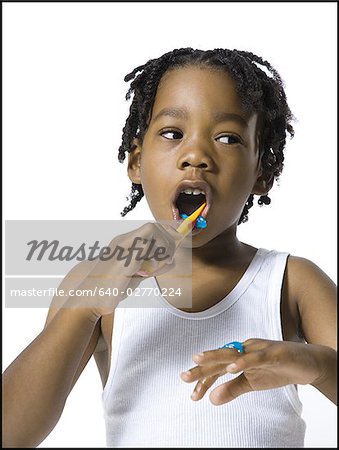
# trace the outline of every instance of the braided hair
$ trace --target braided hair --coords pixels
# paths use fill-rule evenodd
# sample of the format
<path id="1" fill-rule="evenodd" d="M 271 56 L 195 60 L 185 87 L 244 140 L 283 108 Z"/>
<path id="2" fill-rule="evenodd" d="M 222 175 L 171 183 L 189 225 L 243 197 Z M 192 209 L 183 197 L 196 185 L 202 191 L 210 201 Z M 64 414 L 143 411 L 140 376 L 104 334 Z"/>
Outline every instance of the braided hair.
<path id="1" fill-rule="evenodd" d="M 142 141 L 147 129 L 159 82 L 166 71 L 189 66 L 211 67 L 225 70 L 232 77 L 236 84 L 239 97 L 243 106 L 247 111 L 260 114 L 263 130 L 260 148 L 263 174 L 267 179 L 277 179 L 282 172 L 287 131 L 292 138 L 295 133 L 291 124 L 293 116 L 288 105 L 282 79 L 276 70 L 266 61 L 251 52 L 219 48 L 206 51 L 190 48 L 180 48 L 167 53 L 156 59 L 151 59 L 145 64 L 137 67 L 123 79 L 131 84 L 126 95 L 126 101 L 133 97 L 128 116 L 123 130 L 122 141 L 118 154 L 118 159 L 122 163 L 126 157 L 126 153 L 133 149 L 133 141 L 136 137 Z M 123 209 L 121 216 L 125 215 L 134 208 L 144 195 L 142 185 L 133 183 L 130 195 L 130 204 Z M 239 220 L 239 224 L 248 220 L 248 211 L 253 205 L 254 194 L 251 194 L 247 200 Z M 272 201 L 267 195 L 260 196 L 258 201 L 259 205 L 268 204 Z"/>

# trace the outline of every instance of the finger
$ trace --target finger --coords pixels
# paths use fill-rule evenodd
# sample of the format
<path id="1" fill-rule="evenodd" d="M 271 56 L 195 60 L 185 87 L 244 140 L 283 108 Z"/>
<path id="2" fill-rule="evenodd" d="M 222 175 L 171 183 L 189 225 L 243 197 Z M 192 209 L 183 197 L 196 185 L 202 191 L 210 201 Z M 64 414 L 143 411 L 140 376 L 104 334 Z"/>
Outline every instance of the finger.
<path id="1" fill-rule="evenodd" d="M 225 367 L 226 372 L 232 373 L 236 373 L 247 370 L 253 368 L 257 368 L 263 365 L 269 361 L 272 365 L 272 361 L 267 357 L 267 352 L 264 350 L 259 350 L 239 357 Z"/>
<path id="2" fill-rule="evenodd" d="M 150 264 L 149 263 L 146 267 L 142 265 L 142 269 L 141 269 L 136 272 L 136 276 L 139 276 L 144 278 L 149 277 L 153 277 L 157 276 L 173 271 L 176 267 L 176 262 L 174 261 L 170 263 L 165 261 L 154 264 L 156 263 Z M 144 269 L 149 269 L 147 270 L 142 270 Z"/>
<path id="3" fill-rule="evenodd" d="M 234 379 L 219 386 L 212 391 L 209 397 L 211 402 L 215 405 L 221 405 L 229 402 L 233 400 L 239 396 L 252 391 L 252 389 L 243 373 Z"/>
<path id="4" fill-rule="evenodd" d="M 217 375 L 219 376 L 226 373 L 225 366 L 225 364 L 216 364 L 218 365 L 201 366 L 197 366 L 185 372 L 181 372 L 181 377 L 183 381 L 190 383 L 207 377 Z"/>
<path id="5" fill-rule="evenodd" d="M 192 400 L 196 401 L 201 400 L 207 391 L 215 382 L 219 377 L 220 376 L 217 375 L 213 376 L 207 377 L 197 383 L 193 392 L 191 396 Z"/>
<path id="6" fill-rule="evenodd" d="M 200 365 L 203 365 L 221 362 L 227 362 L 227 358 L 231 356 L 239 356 L 240 352 L 233 348 L 219 348 L 212 350 L 203 352 L 193 355 L 193 361 Z M 274 341 L 267 340 L 263 339 L 252 338 L 247 340 L 242 343 L 244 350 L 243 354 L 258 350 L 264 349 L 271 345 Z"/>
<path id="7" fill-rule="evenodd" d="M 272 345 L 272 344 L 277 342 L 278 341 L 266 340 L 268 339 L 255 338 L 251 338 L 249 339 L 248 339 L 242 343 L 244 349 L 244 353 L 246 353 L 258 350 L 264 349 Z"/>
<path id="8" fill-rule="evenodd" d="M 234 359 L 238 357 L 240 353 L 236 349 L 232 348 L 222 348 L 213 350 L 193 355 L 193 361 L 202 366 L 206 365 L 217 364 L 223 364 L 234 361 Z"/>
<path id="9" fill-rule="evenodd" d="M 172 263 L 167 263 L 166 261 L 164 265 L 160 265 L 159 263 L 159 268 L 154 271 L 151 275 L 152 277 L 157 276 L 173 271 L 176 267 L 176 263 L 174 260 Z"/>
<path id="10" fill-rule="evenodd" d="M 161 233 L 162 234 L 170 241 L 175 241 L 173 242 L 180 241 L 182 238 L 182 234 L 178 233 L 174 225 L 170 224 L 160 223 L 157 222 L 154 224 Z"/>
<path id="11" fill-rule="evenodd" d="M 170 225 L 168 225 L 156 223 L 155 226 L 159 233 L 160 230 L 160 235 L 165 239 L 167 244 L 166 246 L 168 255 L 169 255 L 170 261 L 173 260 L 176 250 L 182 238 L 181 234 L 177 232 L 175 228 L 174 228 Z"/>
<path id="12" fill-rule="evenodd" d="M 247 341 L 244 343 L 245 353 L 240 353 L 234 349 L 227 348 L 219 349 L 198 354 L 193 356 L 193 360 L 201 366 L 213 364 L 226 364 L 226 372 L 235 373 L 263 364 L 267 359 L 268 348 L 272 345 L 272 341 L 268 341 L 256 339 L 250 341 L 252 342 Z"/>

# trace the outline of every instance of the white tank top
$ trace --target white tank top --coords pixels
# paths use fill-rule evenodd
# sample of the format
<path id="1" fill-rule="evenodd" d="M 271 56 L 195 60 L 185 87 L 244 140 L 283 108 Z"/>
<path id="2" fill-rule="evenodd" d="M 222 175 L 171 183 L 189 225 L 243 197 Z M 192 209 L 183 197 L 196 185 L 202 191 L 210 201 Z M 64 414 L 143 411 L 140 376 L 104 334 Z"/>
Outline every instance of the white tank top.
<path id="1" fill-rule="evenodd" d="M 192 355 L 199 352 L 217 348 L 230 341 L 244 341 L 250 338 L 261 338 L 275 340 L 282 340 L 280 309 L 282 282 L 288 253 L 259 249 L 241 279 L 231 292 L 217 304 L 205 311 L 194 313 L 184 312 L 170 305 L 163 296 L 153 296 L 154 308 L 136 308 L 140 298 L 129 298 L 130 306 L 123 302 L 124 307 L 116 308 L 112 340 L 112 355 L 110 373 L 102 395 L 108 447 L 158 447 L 295 448 L 304 447 L 305 423 L 301 417 L 302 407 L 295 385 L 274 389 L 247 393 L 224 405 L 216 406 L 209 402 L 208 392 L 202 400 L 195 402 L 190 399 L 195 383 L 186 383 L 181 380 L 180 373 L 194 366 Z M 142 281 L 140 286 L 158 288 L 155 278 L 149 278 Z M 228 374 L 219 378 L 213 388 L 236 375 Z"/>

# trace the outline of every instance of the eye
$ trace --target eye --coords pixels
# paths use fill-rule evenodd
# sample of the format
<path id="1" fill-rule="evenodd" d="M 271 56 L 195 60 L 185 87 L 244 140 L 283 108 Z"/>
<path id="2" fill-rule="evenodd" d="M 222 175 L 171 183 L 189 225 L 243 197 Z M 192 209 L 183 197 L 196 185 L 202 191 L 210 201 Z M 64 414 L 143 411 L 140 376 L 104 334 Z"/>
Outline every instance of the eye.
<path id="1" fill-rule="evenodd" d="M 166 139 L 170 140 L 174 140 L 181 139 L 183 136 L 184 135 L 180 132 L 176 130 L 164 130 L 159 134 Z"/>
<path id="2" fill-rule="evenodd" d="M 226 135 L 223 135 L 217 138 L 218 141 L 224 144 L 228 144 L 229 145 L 241 143 L 241 141 L 239 137 L 235 135 L 231 135 L 230 134 Z"/>

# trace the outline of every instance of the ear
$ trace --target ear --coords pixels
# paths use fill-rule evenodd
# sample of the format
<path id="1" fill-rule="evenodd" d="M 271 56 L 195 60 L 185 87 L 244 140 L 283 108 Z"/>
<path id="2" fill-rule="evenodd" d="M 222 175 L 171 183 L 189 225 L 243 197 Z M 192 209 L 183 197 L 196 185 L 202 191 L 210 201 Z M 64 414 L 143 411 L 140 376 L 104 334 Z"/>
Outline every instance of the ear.
<path id="1" fill-rule="evenodd" d="M 257 178 L 253 186 L 251 193 L 256 195 L 263 196 L 267 195 L 271 189 L 274 183 L 274 174 L 268 173 L 270 172 L 265 171 L 262 165 L 262 159 L 265 152 L 263 147 L 261 146 L 261 142 L 264 141 L 264 137 L 261 137 L 261 131 L 257 136 L 257 142 L 259 154 L 257 169 Z M 261 130 L 261 127 L 257 129 L 263 131 L 264 135 L 266 130 Z"/>
<path id="2" fill-rule="evenodd" d="M 132 149 L 128 156 L 128 175 L 131 181 L 136 184 L 141 184 L 141 144 L 139 140 L 140 139 L 134 139 L 133 142 Z"/>
<path id="3" fill-rule="evenodd" d="M 252 190 L 252 194 L 260 195 L 261 196 L 265 195 L 269 192 L 273 185 L 274 181 L 274 175 L 263 174 L 261 173 L 258 177 L 254 185 Z"/>

